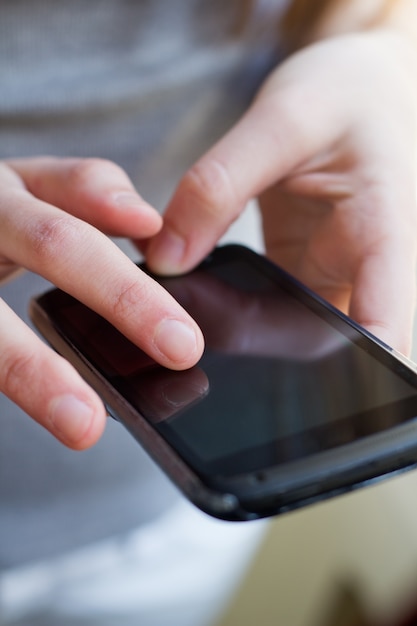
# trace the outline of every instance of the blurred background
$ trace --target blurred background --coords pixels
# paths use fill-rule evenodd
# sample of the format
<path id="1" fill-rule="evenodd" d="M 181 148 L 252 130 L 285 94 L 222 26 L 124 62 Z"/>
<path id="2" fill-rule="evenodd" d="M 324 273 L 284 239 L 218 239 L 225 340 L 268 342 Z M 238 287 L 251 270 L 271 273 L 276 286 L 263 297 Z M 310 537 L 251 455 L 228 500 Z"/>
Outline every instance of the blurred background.
<path id="1" fill-rule="evenodd" d="M 417 623 L 417 471 L 411 471 L 358 491 L 275 518 L 270 522 L 264 539 L 253 563 L 217 626 L 411 626 Z M 232 228 L 224 241 L 240 241 L 261 252 L 262 248 L 258 219 L 255 207 L 251 207 Z M 416 324 L 412 359 L 417 362 L 417 328 Z"/>

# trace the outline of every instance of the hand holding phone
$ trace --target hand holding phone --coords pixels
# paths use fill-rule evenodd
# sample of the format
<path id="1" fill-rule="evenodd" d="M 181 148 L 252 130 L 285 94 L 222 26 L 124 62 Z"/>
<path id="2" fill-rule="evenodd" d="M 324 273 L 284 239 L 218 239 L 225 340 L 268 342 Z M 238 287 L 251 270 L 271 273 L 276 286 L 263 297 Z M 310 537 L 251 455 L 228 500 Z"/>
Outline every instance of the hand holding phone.
<path id="1" fill-rule="evenodd" d="M 111 414 L 131 432 L 190 500 L 210 514 L 225 519 L 250 519 L 272 515 L 348 490 L 394 472 L 415 466 L 417 462 L 417 375 L 411 364 L 264 258 L 238 245 L 216 249 L 196 270 L 182 277 L 155 277 L 197 321 L 205 335 L 206 349 L 200 362 L 190 370 L 175 373 L 155 363 L 109 323 L 63 291 L 53 290 L 32 302 L 31 313 L 36 325 L 54 347 L 73 363 L 104 400 Z"/>

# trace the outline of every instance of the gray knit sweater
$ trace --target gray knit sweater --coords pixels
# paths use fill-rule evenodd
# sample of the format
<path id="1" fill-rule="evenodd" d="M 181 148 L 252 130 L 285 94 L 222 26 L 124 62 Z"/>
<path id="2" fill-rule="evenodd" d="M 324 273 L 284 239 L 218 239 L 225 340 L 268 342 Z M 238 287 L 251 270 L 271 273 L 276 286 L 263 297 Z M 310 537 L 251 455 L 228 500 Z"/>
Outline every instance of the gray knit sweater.
<path id="1" fill-rule="evenodd" d="M 112 158 L 128 171 L 141 193 L 159 208 L 163 207 L 182 171 L 240 116 L 271 62 L 271 51 L 262 28 L 253 26 L 248 35 L 235 36 L 239 0 L 39 0 L 2 0 L 0 10 L 0 158 L 45 154 Z M 68 450 L 0 395 L 0 569 L 47 557 L 127 530 L 153 518 L 177 500 L 177 492 L 122 427 L 110 420 L 103 439 L 92 450 L 80 453 Z M 0 295 L 25 317 L 29 297 L 49 287 L 45 281 L 28 273 L 14 282 L 1 287 Z"/>

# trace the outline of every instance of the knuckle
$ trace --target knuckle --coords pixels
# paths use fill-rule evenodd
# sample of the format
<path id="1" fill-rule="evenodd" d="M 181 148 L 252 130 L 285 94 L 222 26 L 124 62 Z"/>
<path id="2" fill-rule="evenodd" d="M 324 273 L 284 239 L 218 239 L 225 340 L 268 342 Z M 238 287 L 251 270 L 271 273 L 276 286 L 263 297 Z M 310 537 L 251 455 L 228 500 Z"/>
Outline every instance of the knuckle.
<path id="1" fill-rule="evenodd" d="M 38 220 L 31 227 L 27 235 L 28 240 L 26 243 L 29 249 L 36 268 L 41 269 L 62 258 L 62 254 L 63 250 L 73 246 L 79 246 L 82 239 L 81 230 L 75 218 L 64 214 L 45 217 Z"/>
<path id="2" fill-rule="evenodd" d="M 227 214 L 236 207 L 236 212 L 241 203 L 228 170 L 226 166 L 218 159 L 211 157 L 202 162 L 198 162 L 186 173 L 183 183 L 189 196 L 195 199 L 198 203 L 206 208 L 206 212 L 215 216 Z"/>
<path id="3" fill-rule="evenodd" d="M 37 353 L 25 351 L 21 351 L 11 355 L 5 359 L 2 365 L 1 372 L 2 389 L 4 393 L 14 399 L 25 396 L 35 373 L 39 370 L 39 359 Z"/>
<path id="4" fill-rule="evenodd" d="M 119 166 L 110 160 L 97 158 L 86 158 L 74 161 L 68 171 L 68 182 L 75 188 L 83 188 L 89 184 L 92 180 L 105 179 L 106 175 L 111 176 L 115 172 L 119 172 L 120 170 Z"/>
<path id="5" fill-rule="evenodd" d="M 149 307 L 151 298 L 151 289 L 148 285 L 147 287 L 138 280 L 131 280 L 121 284 L 116 294 L 114 295 L 112 303 L 112 313 L 115 319 L 127 321 L 133 317 L 138 315 L 138 311 L 144 311 Z"/>

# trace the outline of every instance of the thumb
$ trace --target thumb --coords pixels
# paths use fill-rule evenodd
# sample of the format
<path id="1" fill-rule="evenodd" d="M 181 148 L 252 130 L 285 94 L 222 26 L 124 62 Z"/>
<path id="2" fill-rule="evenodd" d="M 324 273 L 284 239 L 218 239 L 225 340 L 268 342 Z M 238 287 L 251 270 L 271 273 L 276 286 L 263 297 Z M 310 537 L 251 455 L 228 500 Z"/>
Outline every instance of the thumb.
<path id="1" fill-rule="evenodd" d="M 257 100 L 236 125 L 189 170 L 182 179 L 165 213 L 163 229 L 149 242 L 146 252 L 147 263 L 156 273 L 175 274 L 191 269 L 211 250 L 228 227 L 240 214 L 249 200 L 283 177 L 315 151 L 317 142 L 310 128 L 313 124 L 303 130 L 296 113 L 288 98 L 265 97 Z"/>

